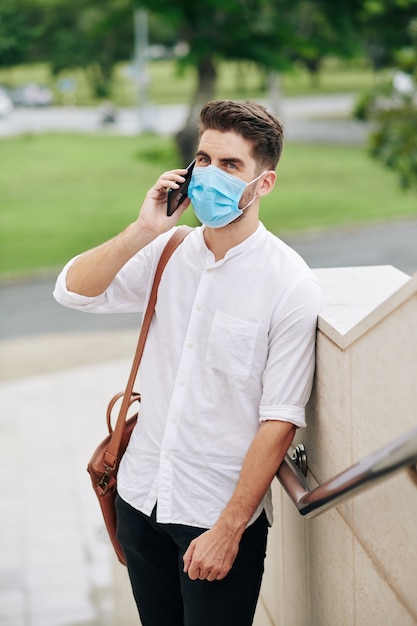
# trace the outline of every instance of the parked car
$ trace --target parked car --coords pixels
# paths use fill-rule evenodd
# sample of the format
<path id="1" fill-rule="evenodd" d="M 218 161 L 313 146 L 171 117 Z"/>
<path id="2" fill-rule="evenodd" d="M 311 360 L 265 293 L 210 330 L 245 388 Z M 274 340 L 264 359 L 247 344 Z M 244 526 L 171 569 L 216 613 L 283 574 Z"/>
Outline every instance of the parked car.
<path id="1" fill-rule="evenodd" d="M 34 83 L 15 88 L 12 92 L 12 98 L 15 106 L 30 107 L 36 107 L 47 106 L 51 104 L 53 100 L 53 96 L 52 92 L 48 87 Z"/>
<path id="2" fill-rule="evenodd" d="M 10 114 L 10 113 L 13 109 L 13 104 L 12 100 L 6 90 L 0 87 L 0 117 L 5 117 Z"/>

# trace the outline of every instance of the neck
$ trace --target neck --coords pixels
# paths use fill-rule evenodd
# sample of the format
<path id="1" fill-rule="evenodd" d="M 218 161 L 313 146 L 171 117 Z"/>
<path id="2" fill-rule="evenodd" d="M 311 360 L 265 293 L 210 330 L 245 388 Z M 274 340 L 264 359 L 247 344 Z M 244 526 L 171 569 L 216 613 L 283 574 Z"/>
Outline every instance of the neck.
<path id="1" fill-rule="evenodd" d="M 259 224 L 257 211 L 253 218 L 244 214 L 239 218 L 230 224 L 224 227 L 215 229 L 207 227 L 204 230 L 204 237 L 206 245 L 213 254 L 216 261 L 221 260 L 229 250 L 238 245 L 254 233 L 257 229 Z"/>

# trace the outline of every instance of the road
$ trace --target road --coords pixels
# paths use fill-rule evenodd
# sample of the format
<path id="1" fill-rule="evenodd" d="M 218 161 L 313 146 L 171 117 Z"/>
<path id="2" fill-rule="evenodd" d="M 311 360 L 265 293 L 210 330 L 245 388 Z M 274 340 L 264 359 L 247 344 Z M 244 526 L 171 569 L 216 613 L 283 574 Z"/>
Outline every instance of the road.
<path id="1" fill-rule="evenodd" d="M 286 137 L 287 141 L 298 141 L 358 144 L 362 144 L 368 131 L 366 124 L 349 119 L 356 97 L 350 93 L 341 95 L 317 96 L 284 99 L 279 114 L 285 125 Z M 119 110 L 116 122 L 105 129 L 100 125 L 100 115 L 98 109 L 83 107 L 50 107 L 42 109 L 15 109 L 10 116 L 0 119 L 0 137 L 12 136 L 27 133 L 60 132 L 75 132 L 86 133 L 103 132 L 127 135 L 137 135 L 143 126 L 138 109 L 132 108 L 123 108 Z M 181 129 L 185 121 L 187 113 L 187 105 L 154 105 L 149 111 L 147 124 L 158 134 L 171 135 Z"/>
<path id="2" fill-rule="evenodd" d="M 359 266 L 364 265 L 392 265 L 410 275 L 417 271 L 417 219 L 363 228 L 355 228 L 313 233 L 301 236 L 285 236 L 281 237 L 299 252 L 311 267 Z M 59 305 L 52 299 L 55 276 L 46 276 L 29 280 L 0 285 L 0 339 L 44 334 L 91 331 L 96 332 L 138 328 L 139 322 L 137 315 L 90 315 L 70 310 Z"/>

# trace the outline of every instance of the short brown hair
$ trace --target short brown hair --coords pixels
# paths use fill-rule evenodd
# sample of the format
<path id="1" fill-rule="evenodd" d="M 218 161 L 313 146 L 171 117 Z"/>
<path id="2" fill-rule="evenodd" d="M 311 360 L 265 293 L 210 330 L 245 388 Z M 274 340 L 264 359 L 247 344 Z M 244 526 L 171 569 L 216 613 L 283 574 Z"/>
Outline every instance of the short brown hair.
<path id="1" fill-rule="evenodd" d="M 283 127 L 279 120 L 273 116 L 260 104 L 249 101 L 242 103 L 229 100 L 214 100 L 205 104 L 200 113 L 200 138 L 204 131 L 210 129 L 225 132 L 231 131 L 240 135 L 252 145 L 252 157 L 258 162 L 260 167 L 276 168 L 283 149 Z"/>

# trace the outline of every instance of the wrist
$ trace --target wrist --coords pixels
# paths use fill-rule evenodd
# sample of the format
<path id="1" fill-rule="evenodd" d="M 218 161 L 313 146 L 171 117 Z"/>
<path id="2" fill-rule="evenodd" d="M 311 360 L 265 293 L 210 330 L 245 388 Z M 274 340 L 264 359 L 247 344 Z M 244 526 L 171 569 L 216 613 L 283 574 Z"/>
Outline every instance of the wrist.
<path id="1" fill-rule="evenodd" d="M 219 517 L 219 518 L 215 525 L 221 527 L 227 534 L 240 537 L 243 533 L 249 521 L 251 516 L 244 513 L 241 507 L 231 505 L 226 507 Z"/>
<path id="2" fill-rule="evenodd" d="M 134 252 L 135 253 L 144 247 L 158 237 L 159 233 L 147 228 L 142 227 L 138 220 L 132 223 L 123 231 L 122 236 L 125 240 L 126 246 L 131 247 Z"/>

